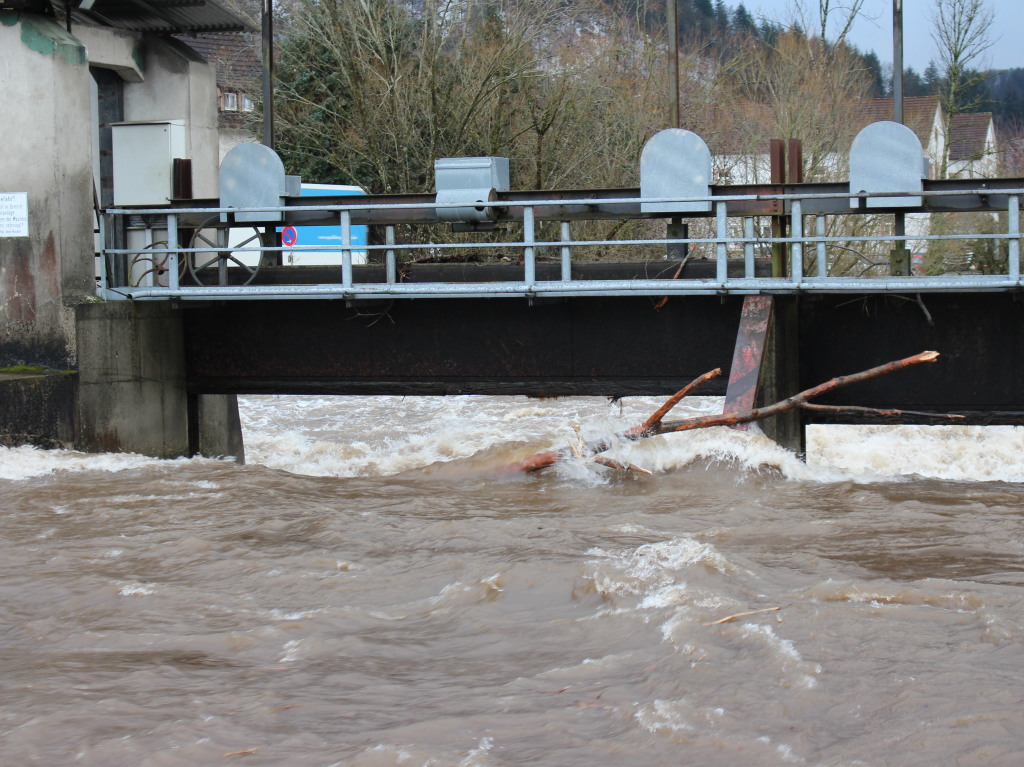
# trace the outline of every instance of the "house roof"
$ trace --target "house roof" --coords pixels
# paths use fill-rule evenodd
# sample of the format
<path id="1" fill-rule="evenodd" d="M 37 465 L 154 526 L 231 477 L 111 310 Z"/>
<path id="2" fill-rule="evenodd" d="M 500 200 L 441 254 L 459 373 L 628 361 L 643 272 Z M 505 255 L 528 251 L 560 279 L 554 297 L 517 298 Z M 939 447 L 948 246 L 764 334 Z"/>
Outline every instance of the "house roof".
<path id="1" fill-rule="evenodd" d="M 992 114 L 988 112 L 982 113 L 962 113 L 953 115 L 951 122 L 949 144 L 949 161 L 966 160 L 975 160 L 983 157 L 988 149 L 986 145 L 989 129 L 992 122 Z"/>
<path id="2" fill-rule="evenodd" d="M 927 97 L 912 97 L 903 99 L 904 124 L 913 130 L 921 142 L 923 147 L 928 147 L 940 101 L 934 96 Z M 855 102 L 854 111 L 858 131 L 869 124 L 880 121 L 893 120 L 893 98 L 877 98 L 875 99 L 861 99 Z"/>
<path id="3" fill-rule="evenodd" d="M 215 66 L 217 74 L 217 85 L 223 89 L 250 93 L 259 88 L 262 76 L 262 63 L 260 57 L 260 42 L 258 36 L 247 34 L 197 34 L 177 37 L 184 43 L 201 55 L 206 61 Z"/>
<path id="4" fill-rule="evenodd" d="M 94 0 L 91 4 L 86 0 L 80 0 L 74 14 L 110 27 L 144 33 L 178 33 L 255 31 L 255 27 L 248 21 L 215 0 Z"/>
<path id="5" fill-rule="evenodd" d="M 175 37 L 190 47 L 215 68 L 217 86 L 222 91 L 230 91 L 253 95 L 262 88 L 262 64 L 260 56 L 260 40 L 258 35 L 248 34 L 200 34 Z M 249 120 L 245 113 L 238 111 L 226 111 L 221 109 L 218 118 L 220 128 L 246 128 Z"/>

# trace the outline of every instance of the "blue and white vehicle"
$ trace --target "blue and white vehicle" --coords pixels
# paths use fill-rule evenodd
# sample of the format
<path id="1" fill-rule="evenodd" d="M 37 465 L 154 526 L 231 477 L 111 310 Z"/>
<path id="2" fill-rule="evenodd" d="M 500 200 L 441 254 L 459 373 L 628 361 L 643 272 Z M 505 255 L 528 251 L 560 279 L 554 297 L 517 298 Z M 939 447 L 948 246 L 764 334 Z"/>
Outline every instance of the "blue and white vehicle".
<path id="1" fill-rule="evenodd" d="M 281 253 L 285 265 L 340 265 L 342 260 L 340 224 L 336 226 L 300 226 L 290 227 L 289 238 L 282 241 L 288 247 Z M 365 191 L 358 186 L 329 184 L 301 183 L 301 196 L 309 197 L 364 195 Z M 367 260 L 367 226 L 354 224 L 351 228 L 352 264 L 365 264 Z M 313 250 L 304 250 L 302 246 L 334 246 L 335 249 Z"/>

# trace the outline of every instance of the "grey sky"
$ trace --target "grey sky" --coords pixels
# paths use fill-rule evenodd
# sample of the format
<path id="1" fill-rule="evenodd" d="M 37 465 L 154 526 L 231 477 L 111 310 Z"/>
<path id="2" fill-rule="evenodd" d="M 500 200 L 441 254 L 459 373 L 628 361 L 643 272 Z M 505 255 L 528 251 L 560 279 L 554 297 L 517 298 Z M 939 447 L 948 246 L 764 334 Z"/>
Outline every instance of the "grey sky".
<path id="1" fill-rule="evenodd" d="M 1024 67 L 1024 47 L 1020 42 L 1020 31 L 1024 29 L 1024 0 L 987 0 L 994 12 L 993 44 L 986 55 L 988 66 L 998 69 Z M 920 72 L 937 56 L 931 34 L 930 13 L 935 4 L 933 0 L 904 0 L 904 65 Z M 850 36 L 851 42 L 863 51 L 873 50 L 883 62 L 892 63 L 892 0 L 864 0 L 864 13 L 866 17 L 858 20 Z M 794 0 L 743 0 L 743 4 L 752 15 L 784 22 L 793 17 Z M 816 14 L 819 0 L 803 0 L 804 7 Z M 740 0 L 727 0 L 727 6 L 734 8 L 739 5 Z M 844 5 L 843 0 L 834 1 L 834 5 Z"/>

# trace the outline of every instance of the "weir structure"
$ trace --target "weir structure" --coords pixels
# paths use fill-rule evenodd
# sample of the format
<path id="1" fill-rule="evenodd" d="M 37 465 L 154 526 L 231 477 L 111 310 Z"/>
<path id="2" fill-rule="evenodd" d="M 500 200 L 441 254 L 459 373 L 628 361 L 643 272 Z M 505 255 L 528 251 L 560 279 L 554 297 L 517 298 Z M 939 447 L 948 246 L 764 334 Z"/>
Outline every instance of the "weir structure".
<path id="1" fill-rule="evenodd" d="M 187 416 L 187 442 L 161 452 L 201 452 L 207 420 L 236 431 L 237 415 L 212 394 L 384 394 L 665 395 L 716 366 L 729 373 L 704 391 L 724 395 L 726 412 L 772 402 L 831 378 L 933 348 L 943 354 L 938 364 L 868 381 L 821 398 L 821 403 L 963 415 L 963 424 L 1024 424 L 1024 305 L 1020 301 L 1020 206 L 1024 179 L 928 180 L 921 146 L 911 131 L 896 123 L 877 123 L 864 130 L 851 149 L 849 182 L 713 186 L 710 154 L 700 137 L 677 128 L 659 133 L 644 148 L 640 189 L 510 191 L 500 157 L 438 161 L 438 194 L 300 198 L 273 151 L 257 144 L 241 147 L 221 165 L 220 200 L 177 200 L 166 206 L 108 208 L 102 222 L 108 242 L 144 242 L 145 246 L 103 248 L 98 302 L 79 307 L 80 337 L 107 339 L 81 356 L 79 418 L 82 447 L 155 451 L 145 442 L 164 427 L 138 422 L 137 400 L 160 397 L 162 424 Z M 764 424 L 767 434 L 799 452 L 807 422 L 879 422 L 876 415 L 793 411 Z M 309 227 L 329 227 L 328 240 L 306 241 Z M 134 394 L 124 398 L 109 386 L 131 380 Z M 126 348 L 136 356 L 119 366 L 111 351 Z M 887 422 L 934 422 L 925 415 L 903 415 Z M 961 231 L 948 233 L 950 219 L 961 220 Z M 356 244 L 361 226 L 370 237 Z"/>

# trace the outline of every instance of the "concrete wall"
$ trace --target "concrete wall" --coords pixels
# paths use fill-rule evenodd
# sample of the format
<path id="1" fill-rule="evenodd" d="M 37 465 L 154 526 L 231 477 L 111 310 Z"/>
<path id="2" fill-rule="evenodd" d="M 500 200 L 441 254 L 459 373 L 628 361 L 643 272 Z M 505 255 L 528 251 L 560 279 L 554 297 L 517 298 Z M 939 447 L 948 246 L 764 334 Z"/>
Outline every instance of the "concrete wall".
<path id="1" fill-rule="evenodd" d="M 187 150 L 192 161 L 193 183 L 193 197 L 218 197 L 219 146 L 216 79 L 215 69 L 191 49 L 175 40 L 147 36 L 144 41 L 144 71 L 145 79 L 142 83 L 127 85 L 125 89 L 125 121 L 184 119 L 188 125 Z"/>
<path id="2" fill-rule="evenodd" d="M 182 312 L 164 302 L 124 302 L 82 304 L 78 309 L 78 331 L 81 360 L 78 379 L 78 448 L 93 452 L 135 452 L 162 458 L 184 457 L 194 452 L 210 456 L 232 456 L 244 462 L 236 399 L 232 396 L 205 396 L 192 403 L 192 439 L 189 430 L 189 399 L 186 389 Z"/>
<path id="3" fill-rule="evenodd" d="M 95 303 L 94 172 L 98 164 L 97 93 L 89 65 L 114 70 L 123 81 L 125 121 L 183 119 L 188 123 L 187 154 L 192 159 L 195 196 L 217 196 L 218 144 L 215 69 L 177 41 L 95 26 L 77 25 L 75 37 L 49 18 L 0 10 L 0 91 L 5 99 L 0 156 L 0 193 L 27 194 L 28 236 L 1 228 L 0 245 L 0 368 L 28 365 L 61 370 L 78 368 L 79 376 L 68 375 L 27 379 L 5 374 L 0 391 L 0 443 L 28 443 L 49 447 L 73 443 L 86 450 L 134 451 L 161 457 L 181 456 L 196 450 L 208 455 L 241 455 L 241 433 L 234 397 L 191 397 L 185 392 L 182 329 L 179 314 L 165 304 Z"/>
<path id="4" fill-rule="evenodd" d="M 28 444 L 46 449 L 71 448 L 75 445 L 75 392 L 76 376 L 70 372 L 22 373 L 0 372 L 0 444 L 12 447 Z"/>
<path id="5" fill-rule="evenodd" d="M 26 363 L 68 369 L 76 365 L 74 305 L 94 294 L 92 191 L 92 163 L 90 130 L 89 75 L 85 47 L 53 21 L 43 17 L 4 11 L 0 13 L 0 93 L 4 93 L 3 146 L 0 153 L 0 192 L 28 193 L 28 237 L 0 237 L 0 367 Z"/>

